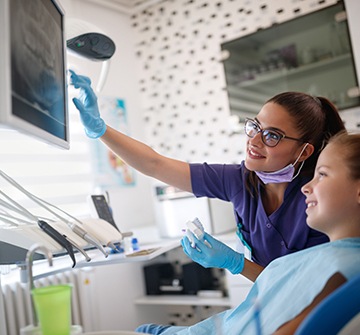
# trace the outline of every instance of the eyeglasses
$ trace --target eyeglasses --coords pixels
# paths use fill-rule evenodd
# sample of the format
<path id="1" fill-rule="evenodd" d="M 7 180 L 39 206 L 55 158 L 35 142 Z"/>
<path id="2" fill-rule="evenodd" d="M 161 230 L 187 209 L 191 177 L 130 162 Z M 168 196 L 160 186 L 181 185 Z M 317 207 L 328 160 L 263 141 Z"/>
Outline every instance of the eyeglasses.
<path id="1" fill-rule="evenodd" d="M 303 140 L 287 136 L 281 132 L 277 130 L 267 129 L 262 129 L 261 127 L 255 120 L 251 119 L 246 119 L 244 128 L 245 132 L 248 137 L 253 138 L 259 133 L 261 133 L 261 137 L 262 141 L 266 146 L 270 147 L 274 147 L 284 138 L 297 141 L 304 142 Z"/>

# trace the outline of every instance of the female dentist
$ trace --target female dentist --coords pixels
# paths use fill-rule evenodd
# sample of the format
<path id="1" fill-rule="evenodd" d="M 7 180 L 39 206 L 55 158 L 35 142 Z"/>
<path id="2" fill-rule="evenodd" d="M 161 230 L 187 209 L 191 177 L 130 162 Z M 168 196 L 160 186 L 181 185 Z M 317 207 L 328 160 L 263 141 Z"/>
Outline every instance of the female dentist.
<path id="1" fill-rule="evenodd" d="M 105 124 L 99 113 L 96 95 L 91 87 L 90 78 L 71 72 L 70 83 L 80 90 L 79 98 L 74 98 L 73 101 L 80 114 L 87 136 L 94 139 L 98 138 L 128 164 L 140 172 L 183 190 L 191 192 L 198 197 L 206 196 L 232 202 L 237 220 L 237 234 L 242 243 L 250 250 L 254 266 L 252 270 L 254 279 L 265 266 L 278 257 L 328 241 L 328 237 L 306 225 L 304 196 L 301 192 L 301 187 L 309 181 L 312 176 L 317 159 L 324 145 L 331 136 L 344 129 L 343 123 L 335 107 L 325 98 L 312 96 L 297 92 L 287 92 L 277 95 L 266 102 L 256 117 L 246 121 L 245 132 L 248 137 L 246 159 L 240 164 L 192 164 L 163 156 L 156 152 L 148 146 L 119 132 Z M 219 241 L 214 241 L 208 258 L 205 254 L 199 255 L 195 249 L 184 247 L 184 251 L 196 262 L 206 267 L 215 267 L 227 269 L 234 274 L 241 273 L 244 267 L 244 255 L 233 250 Z"/>
<path id="2" fill-rule="evenodd" d="M 329 237 L 330 242 L 315 246 L 277 259 L 270 263 L 257 278 L 244 302 L 235 308 L 222 312 L 189 327 L 157 325 L 153 324 L 143 325 L 137 328 L 136 332 L 158 335 L 210 335 L 214 334 L 239 335 L 271 334 L 276 335 L 294 334 L 301 323 L 321 301 L 345 283 L 360 275 L 360 162 L 359 158 L 360 146 L 360 134 L 349 134 L 343 132 L 332 138 L 320 156 L 315 171 L 314 178 L 302 187 L 302 191 L 305 196 L 307 223 L 312 228 L 322 232 Z M 203 244 L 199 247 L 203 250 L 209 247 Z"/>

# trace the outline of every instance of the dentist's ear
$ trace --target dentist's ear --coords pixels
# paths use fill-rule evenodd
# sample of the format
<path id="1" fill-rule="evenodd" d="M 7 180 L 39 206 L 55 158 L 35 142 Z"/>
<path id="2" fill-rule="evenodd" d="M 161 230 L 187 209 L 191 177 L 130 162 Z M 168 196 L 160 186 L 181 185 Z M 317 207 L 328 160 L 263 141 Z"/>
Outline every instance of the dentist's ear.
<path id="1" fill-rule="evenodd" d="M 301 156 L 300 156 L 298 161 L 301 162 L 305 161 L 307 159 L 313 154 L 314 150 L 314 146 L 312 144 L 308 143 L 306 143 L 302 150 L 303 150 Z"/>

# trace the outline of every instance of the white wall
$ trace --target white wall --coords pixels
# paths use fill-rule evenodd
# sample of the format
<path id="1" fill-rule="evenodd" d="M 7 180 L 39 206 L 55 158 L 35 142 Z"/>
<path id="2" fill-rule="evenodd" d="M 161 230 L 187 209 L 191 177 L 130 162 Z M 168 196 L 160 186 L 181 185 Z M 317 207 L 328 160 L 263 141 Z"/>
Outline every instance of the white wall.
<path id="1" fill-rule="evenodd" d="M 360 8 L 360 2 L 357 0 L 344 0 L 348 18 L 350 34 L 354 55 L 354 57 L 357 73 L 358 78 L 360 78 L 360 22 L 359 18 Z"/>
<path id="2" fill-rule="evenodd" d="M 345 7 L 347 12 L 349 27 L 350 36 L 354 55 L 354 60 L 356 68 L 358 80 L 360 80 L 360 21 L 358 16 L 360 12 L 360 2 L 357 0 L 345 0 Z M 360 108 L 358 107 L 351 110 L 342 113 L 342 118 L 345 122 L 350 131 L 355 132 L 359 132 L 360 122 Z"/>

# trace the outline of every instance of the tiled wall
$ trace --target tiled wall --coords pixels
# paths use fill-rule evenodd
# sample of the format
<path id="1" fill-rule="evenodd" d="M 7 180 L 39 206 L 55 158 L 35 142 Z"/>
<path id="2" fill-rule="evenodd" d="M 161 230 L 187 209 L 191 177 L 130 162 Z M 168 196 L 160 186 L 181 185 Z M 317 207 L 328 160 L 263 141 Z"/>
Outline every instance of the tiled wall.
<path id="1" fill-rule="evenodd" d="M 315 1 L 311 0 L 195 0 L 167 0 L 132 16 L 132 25 L 137 34 L 136 47 L 136 56 L 139 61 L 139 84 L 146 130 L 147 143 L 163 154 L 192 162 L 198 161 L 219 162 L 237 162 L 241 160 L 245 142 L 244 135 L 234 134 L 229 109 L 221 51 L 221 44 L 227 42 L 258 30 L 328 6 L 338 2 L 334 0 Z"/>

